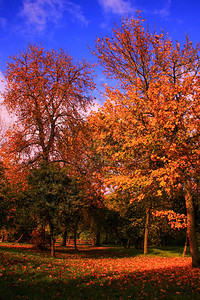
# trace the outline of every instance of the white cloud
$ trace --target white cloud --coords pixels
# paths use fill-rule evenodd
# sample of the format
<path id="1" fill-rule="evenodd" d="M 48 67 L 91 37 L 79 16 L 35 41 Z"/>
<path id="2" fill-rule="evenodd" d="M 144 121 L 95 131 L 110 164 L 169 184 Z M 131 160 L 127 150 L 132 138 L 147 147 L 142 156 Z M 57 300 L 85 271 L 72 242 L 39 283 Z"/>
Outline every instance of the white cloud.
<path id="1" fill-rule="evenodd" d="M 171 0 L 167 0 L 166 3 L 162 9 L 158 9 L 154 10 L 154 14 L 160 15 L 160 17 L 165 18 L 169 16 L 170 14 L 170 12 Z"/>
<path id="2" fill-rule="evenodd" d="M 87 24 L 87 22 L 84 16 L 80 5 L 73 4 L 71 1 L 65 0 L 23 0 L 23 8 L 21 12 L 21 16 L 25 18 L 26 23 L 29 27 L 33 28 L 37 31 L 41 32 L 45 30 L 48 23 L 52 23 L 57 24 L 62 19 L 64 11 L 68 11 L 74 18 L 82 23 Z"/>
<path id="3" fill-rule="evenodd" d="M 75 4 L 70 1 L 68 1 L 66 6 L 66 10 L 77 20 L 83 24 L 88 25 L 88 22 L 85 17 L 82 11 L 82 9 L 80 5 Z"/>
<path id="4" fill-rule="evenodd" d="M 11 117 L 6 109 L 2 104 L 3 101 L 1 93 L 3 93 L 5 90 L 5 78 L 2 72 L 0 70 L 0 142 L 3 136 L 7 128 L 8 130 L 9 125 L 10 125 L 14 122 L 14 118 L 11 118 Z"/>
<path id="5" fill-rule="evenodd" d="M 88 106 L 86 111 L 85 112 L 81 112 L 83 118 L 87 118 L 89 116 L 93 113 L 98 111 L 101 106 L 97 101 L 93 101 L 93 103 L 89 106 Z"/>
<path id="6" fill-rule="evenodd" d="M 5 18 L 1 17 L 0 18 L 0 26 L 3 28 L 5 28 L 7 24 L 7 22 Z"/>
<path id="7" fill-rule="evenodd" d="M 99 0 L 100 5 L 101 5 L 106 12 L 110 12 L 121 15 L 135 12 L 135 9 L 130 1 L 131 0 Z"/>
<path id="8" fill-rule="evenodd" d="M 21 14 L 25 19 L 28 26 L 34 27 L 36 31 L 43 31 L 46 27 L 48 21 L 55 23 L 61 18 L 63 10 L 63 0 L 23 0 L 23 8 Z"/>

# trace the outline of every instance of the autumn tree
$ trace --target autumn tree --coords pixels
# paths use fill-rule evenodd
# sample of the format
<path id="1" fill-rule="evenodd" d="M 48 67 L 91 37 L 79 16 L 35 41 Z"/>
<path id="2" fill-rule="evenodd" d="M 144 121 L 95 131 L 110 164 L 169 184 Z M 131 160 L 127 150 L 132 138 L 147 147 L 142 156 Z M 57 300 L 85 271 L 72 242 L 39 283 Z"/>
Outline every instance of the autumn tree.
<path id="1" fill-rule="evenodd" d="M 25 51 L 13 56 L 7 66 L 5 73 L 5 80 L 6 86 L 3 94 L 4 104 L 9 112 L 13 112 L 17 117 L 18 125 L 10 142 L 11 151 L 16 151 L 22 161 L 34 162 L 42 159 L 47 161 L 51 160 L 60 159 L 61 155 L 58 148 L 58 144 L 64 130 L 71 136 L 74 126 L 81 122 L 83 113 L 92 101 L 91 92 L 94 87 L 91 65 L 84 61 L 76 63 L 73 61 L 72 57 L 62 50 L 58 51 L 51 50 L 47 51 L 41 47 L 32 45 L 28 45 Z"/>
<path id="2" fill-rule="evenodd" d="M 178 41 L 174 43 L 162 31 L 159 35 L 155 30 L 152 34 L 144 25 L 144 20 L 139 16 L 135 19 L 123 19 L 121 26 L 114 27 L 112 37 L 98 38 L 96 42 L 96 54 L 108 77 L 118 82 L 118 86 L 106 88 L 106 101 L 104 107 L 95 115 L 91 119 L 92 126 L 95 128 L 100 150 L 104 156 L 106 163 L 107 184 L 115 188 L 122 188 L 132 192 L 132 200 L 146 201 L 150 203 L 166 199 L 163 194 L 170 196 L 172 190 L 183 189 L 187 211 L 188 232 L 193 266 L 200 266 L 200 255 L 198 247 L 194 210 L 194 193 L 197 187 L 197 180 L 199 176 L 200 164 L 199 148 L 200 144 L 200 129 L 199 67 L 199 44 L 194 46 L 187 36 L 185 44 L 181 47 Z"/>
<path id="3" fill-rule="evenodd" d="M 6 198 L 6 191 L 5 193 L 6 188 L 5 175 L 5 171 L 1 162 L 0 165 L 0 220 L 1 218 L 0 224 L 0 228 L 2 228 L 6 221 L 8 212 L 9 211 L 9 207 L 8 203 L 5 198 Z"/>
<path id="4" fill-rule="evenodd" d="M 90 125 L 86 117 L 85 121 L 74 128 L 73 139 L 67 133 L 63 135 L 63 137 L 59 144 L 61 153 L 65 162 L 65 158 L 71 161 L 70 169 L 71 176 L 77 175 L 79 179 L 79 184 L 84 191 L 85 195 L 82 200 L 83 200 L 84 211 L 87 218 L 86 224 L 89 220 L 90 225 L 90 229 L 95 235 L 96 240 L 95 244 L 99 246 L 101 237 L 102 225 L 102 210 L 104 207 L 104 193 L 105 187 L 102 178 L 103 160 L 97 148 L 94 136 L 94 132 L 90 126 Z M 83 214 L 83 224 L 86 219 Z"/>
<path id="5" fill-rule="evenodd" d="M 26 179 L 26 174 L 21 171 L 21 167 L 20 169 L 13 165 L 11 161 L 5 160 L 0 163 L 0 196 L 1 200 L 0 207 L 1 214 L 0 218 L 1 220 L 0 224 L 0 228 L 2 228 L 3 238 L 7 239 L 6 236 L 8 237 L 10 241 L 17 240 L 21 237 L 21 238 L 28 237 L 28 233 L 31 226 L 32 220 L 28 216 L 28 210 L 25 206 L 23 195 L 23 191 L 27 188 Z"/>
<path id="6" fill-rule="evenodd" d="M 91 65 L 87 61 L 74 62 L 71 56 L 62 50 L 58 51 L 51 50 L 47 51 L 40 46 L 28 45 L 25 51 L 13 56 L 7 66 L 5 73 L 5 82 L 6 86 L 3 95 L 3 103 L 10 113 L 14 113 L 17 118 L 14 126 L 7 134 L 7 139 L 2 148 L 2 158 L 7 165 L 16 166 L 17 170 L 28 164 L 32 169 L 35 163 L 37 171 L 40 172 L 40 162 L 45 161 L 49 163 L 56 161 L 73 165 L 74 162 L 71 139 L 78 152 L 79 145 L 76 136 L 76 132 L 81 129 L 80 125 L 83 121 L 85 112 L 92 101 L 91 93 L 94 88 L 94 85 Z M 63 148 L 63 139 L 66 148 L 68 147 L 67 155 L 64 155 Z M 12 177 L 12 171 L 9 176 Z"/>
<path id="7" fill-rule="evenodd" d="M 23 192 L 27 187 L 27 170 L 22 170 L 21 166 L 17 163 L 16 158 L 16 153 L 10 151 L 8 144 L 8 140 L 12 140 L 11 133 L 8 129 L 3 138 L 1 143 L 0 154 L 0 162 L 1 170 L 0 174 L 1 180 L 1 197 L 2 220 L 3 227 L 6 234 L 10 232 L 12 234 L 8 234 L 12 240 L 14 234 L 16 239 L 18 238 L 18 234 L 22 227 L 24 226 L 21 224 L 25 222 L 21 219 L 23 212 L 22 204 L 23 200 L 19 198 Z"/>

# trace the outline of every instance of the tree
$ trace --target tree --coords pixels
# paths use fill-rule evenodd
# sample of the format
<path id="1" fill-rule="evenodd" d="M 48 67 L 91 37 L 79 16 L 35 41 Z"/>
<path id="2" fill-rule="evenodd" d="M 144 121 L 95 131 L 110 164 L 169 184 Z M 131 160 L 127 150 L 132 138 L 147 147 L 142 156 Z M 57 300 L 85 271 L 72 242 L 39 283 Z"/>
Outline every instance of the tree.
<path id="1" fill-rule="evenodd" d="M 7 133 L 7 139 L 2 148 L 2 156 L 7 165 L 10 163 L 18 168 L 22 167 L 28 163 L 31 163 L 31 168 L 36 162 L 36 169 L 39 171 L 37 167 L 39 162 L 44 161 L 48 162 L 53 161 L 59 161 L 72 165 L 76 162 L 75 153 L 79 153 L 79 146 L 78 131 L 81 130 L 85 112 L 92 101 L 91 93 L 95 86 L 93 81 L 91 65 L 84 61 L 75 63 L 72 58 L 62 50 L 58 51 L 46 51 L 41 47 L 29 45 L 26 50 L 13 57 L 11 61 L 7 65 L 5 77 L 6 85 L 5 91 L 3 94 L 4 101 L 3 103 L 9 111 L 15 113 L 18 118 L 16 124 L 11 131 Z M 76 175 L 76 168 L 71 168 L 67 175 Z"/>
<path id="2" fill-rule="evenodd" d="M 58 51 L 51 50 L 46 52 L 43 48 L 32 45 L 28 45 L 26 51 L 20 53 L 12 58 L 11 62 L 7 63 L 7 68 L 5 74 L 6 86 L 3 95 L 4 101 L 3 103 L 9 111 L 15 113 L 18 118 L 19 124 L 14 132 L 12 142 L 10 139 L 10 151 L 16 151 L 19 155 L 20 159 L 30 162 L 34 162 L 40 160 L 51 160 L 60 159 L 61 155 L 58 148 L 58 144 L 62 136 L 63 130 L 67 131 L 69 136 L 72 134 L 74 126 L 82 121 L 82 115 L 92 100 L 90 93 L 94 87 L 93 79 L 91 74 L 92 70 L 90 64 L 84 61 L 78 63 L 74 63 L 72 57 L 67 54 L 62 50 Z"/>
<path id="3" fill-rule="evenodd" d="M 0 167 L 0 173 L 1 181 L 0 179 L 1 187 L 1 201 L 2 225 L 5 231 L 11 233 L 9 235 L 11 239 L 20 237 L 18 235 L 20 230 L 24 227 L 26 222 L 27 212 L 28 211 L 24 212 L 24 205 L 22 205 L 23 201 L 23 192 L 27 187 L 27 170 L 22 170 L 20 165 L 16 163 L 14 154 L 6 151 L 5 142 L 7 142 L 7 138 L 8 132 L 4 139 L 4 144 L 1 148 L 0 153 L 1 158 Z M 15 235 L 15 237 L 12 236 Z"/>
<path id="4" fill-rule="evenodd" d="M 0 228 L 2 228 L 4 224 L 5 226 L 6 219 L 9 209 L 9 204 L 6 200 L 5 190 L 6 186 L 5 177 L 5 171 L 3 167 L 3 165 L 0 161 L 0 221 Z"/>
<path id="5" fill-rule="evenodd" d="M 194 211 L 194 196 L 197 186 L 197 178 L 199 177 L 200 163 L 199 149 L 200 143 L 200 119 L 199 74 L 200 62 L 199 53 L 200 45 L 198 44 L 194 47 L 187 36 L 182 50 L 178 41 L 174 44 L 164 33 L 152 33 L 144 27 L 144 20 L 138 15 L 137 19 L 123 19 L 120 27 L 114 27 L 112 38 L 97 38 L 95 53 L 103 66 L 108 77 L 117 80 L 119 84 L 118 88 L 106 88 L 106 94 L 107 100 L 104 106 L 96 115 L 92 117 L 91 122 L 97 133 L 96 135 L 99 140 L 99 147 L 107 162 L 106 170 L 107 174 L 107 183 L 116 188 L 121 188 L 132 191 L 132 202 L 136 199 L 140 201 L 155 201 L 167 199 L 162 197 L 163 193 L 170 195 L 172 190 L 183 189 L 187 211 L 188 233 L 193 266 L 200 266 L 200 255 L 197 241 Z"/>
<path id="6" fill-rule="evenodd" d="M 60 151 L 63 157 L 63 162 L 67 157 L 72 163 L 70 167 L 70 172 L 73 177 L 76 173 L 79 179 L 79 186 L 83 189 L 85 194 L 83 198 L 83 202 L 82 207 L 84 208 L 84 212 L 79 219 L 85 222 L 85 214 L 88 215 L 86 223 L 90 220 L 90 230 L 95 232 L 95 245 L 99 246 L 101 243 L 101 233 L 102 209 L 104 206 L 104 188 L 102 178 L 102 171 L 103 161 L 100 154 L 97 149 L 95 142 L 94 133 L 87 120 L 74 128 L 73 138 L 69 137 L 67 133 L 63 135 L 60 145 Z M 74 228 L 77 228 L 76 223 Z"/>
<path id="7" fill-rule="evenodd" d="M 133 245 L 140 250 L 144 241 L 145 215 L 146 210 L 145 209 L 145 203 L 142 202 L 138 203 L 134 202 L 130 204 L 130 195 L 127 191 L 119 190 L 119 189 L 114 192 L 107 195 L 105 204 L 108 208 L 107 219 L 108 227 L 110 224 L 110 229 L 114 232 L 120 243 L 122 243 L 125 248 L 129 248 L 132 244 Z"/>
<path id="8" fill-rule="evenodd" d="M 73 219 L 74 215 L 80 208 L 80 203 L 82 203 L 81 193 L 81 189 L 78 190 L 76 186 L 76 182 L 68 176 L 66 168 L 62 168 L 58 165 L 43 161 L 40 166 L 32 169 L 28 177 L 29 189 L 25 192 L 29 201 L 28 205 L 32 210 L 32 214 L 34 214 L 36 219 L 38 219 L 38 224 L 48 225 L 49 229 L 50 244 L 51 250 L 51 255 L 54 256 L 55 252 L 54 234 L 57 226 L 63 218 L 63 214 Z"/>

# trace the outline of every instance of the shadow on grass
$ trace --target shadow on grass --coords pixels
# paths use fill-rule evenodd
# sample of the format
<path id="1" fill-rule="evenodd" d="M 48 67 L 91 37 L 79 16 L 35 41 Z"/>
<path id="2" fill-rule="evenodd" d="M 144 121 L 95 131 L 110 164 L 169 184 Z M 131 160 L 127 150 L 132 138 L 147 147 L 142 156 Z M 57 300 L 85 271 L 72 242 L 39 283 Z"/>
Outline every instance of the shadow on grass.
<path id="1" fill-rule="evenodd" d="M 63 258 L 63 256 L 79 257 L 92 258 L 121 258 L 134 257 L 143 254 L 143 252 L 134 248 L 125 249 L 125 248 L 118 246 L 120 247 L 104 247 L 82 246 L 82 245 L 78 247 L 78 250 L 73 250 L 75 249 L 71 246 L 65 246 L 67 247 L 60 246 L 56 246 L 55 250 L 56 254 L 56 258 Z M 0 244 L 0 249 L 14 253 L 18 253 L 22 254 L 31 253 L 32 255 L 49 256 L 50 256 L 50 251 L 48 248 L 45 250 L 40 250 L 34 247 L 28 247 L 28 248 L 21 246 L 17 247 L 14 245 L 10 244 L 9 247 L 5 244 Z"/>
<path id="2" fill-rule="evenodd" d="M 142 251 L 135 249 L 136 248 L 125 249 L 121 247 L 102 247 L 82 246 L 78 247 L 78 251 L 76 251 L 71 247 L 64 247 L 58 246 L 56 250 L 57 255 L 59 258 L 59 254 L 77 255 L 78 256 L 88 258 L 121 258 L 134 257 L 142 254 Z"/>
<path id="3" fill-rule="evenodd" d="M 191 273 L 191 267 L 178 267 L 174 269 L 170 268 L 141 271 L 143 272 L 137 271 L 130 273 L 121 273 L 113 272 L 109 274 L 98 276 L 89 275 L 81 277 L 67 279 L 59 276 L 51 278 L 47 272 L 41 274 L 37 274 L 37 277 L 31 278 L 28 279 L 26 275 L 20 274 L 8 274 L 0 277 L 0 300 L 30 299 L 39 300 L 52 299 L 87 300 L 126 299 L 182 299 L 188 299 L 195 300 L 199 299 L 199 277 L 200 273 L 198 271 Z"/>
<path id="4" fill-rule="evenodd" d="M 146 270 L 141 271 L 141 267 L 134 271 L 130 272 L 129 265 L 125 268 L 121 268 L 124 261 L 120 259 L 116 268 L 110 269 L 109 264 L 110 260 L 107 260 L 107 269 L 102 271 L 100 268 L 93 270 L 90 259 L 102 259 L 102 265 L 104 265 L 104 258 L 114 258 L 114 263 L 116 258 L 124 258 L 136 256 L 138 252 L 133 248 L 126 250 L 120 247 L 99 248 L 81 247 L 80 251 L 76 252 L 71 248 L 57 247 L 57 256 L 55 260 L 46 255 L 44 260 L 43 254 L 39 253 L 32 249 L 27 249 L 11 247 L 1 247 L 0 260 L 1 264 L 0 279 L 0 300 L 29 299 L 37 300 L 54 299 L 78 300 L 129 299 L 191 299 L 198 300 L 200 290 L 199 285 L 200 269 L 193 269 L 189 266 L 179 267 L 175 266 L 155 269 L 156 257 L 151 259 L 140 260 L 144 262 L 141 266 Z M 71 266 L 71 259 L 65 265 L 65 258 L 71 258 L 76 262 L 76 254 L 79 259 L 77 263 L 81 265 L 81 257 L 85 261 L 85 257 L 89 258 L 86 271 L 85 267 L 80 268 L 75 264 Z M 149 269 L 145 268 L 145 264 L 150 262 L 153 267 Z M 137 263 L 138 259 L 132 261 L 128 259 L 129 263 Z M 54 268 L 57 263 L 56 270 Z"/>

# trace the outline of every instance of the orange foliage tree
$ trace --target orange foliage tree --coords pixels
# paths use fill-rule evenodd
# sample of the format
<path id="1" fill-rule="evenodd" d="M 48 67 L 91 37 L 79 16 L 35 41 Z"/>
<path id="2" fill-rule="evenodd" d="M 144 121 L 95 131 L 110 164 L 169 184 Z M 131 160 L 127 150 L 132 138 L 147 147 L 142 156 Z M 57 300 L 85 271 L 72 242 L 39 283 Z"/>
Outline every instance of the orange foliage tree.
<path id="1" fill-rule="evenodd" d="M 16 123 L 7 135 L 7 139 L 2 148 L 2 159 L 9 164 L 14 165 L 18 168 L 29 165 L 30 166 L 41 161 L 52 162 L 63 162 L 72 165 L 74 162 L 71 140 L 73 140 L 73 145 L 79 150 L 79 141 L 77 137 L 77 133 L 84 118 L 84 114 L 89 106 L 92 102 L 92 91 L 95 86 L 93 79 L 93 70 L 91 64 L 83 60 L 79 62 L 75 63 L 71 56 L 62 50 L 58 51 L 51 50 L 47 51 L 40 46 L 28 45 L 25 51 L 11 58 L 11 60 L 7 65 L 5 73 L 5 90 L 2 94 L 3 98 L 3 103 L 9 112 L 14 113 L 17 118 Z M 63 151 L 63 140 L 66 148 L 67 156 Z M 9 168 L 8 177 L 12 174 L 13 168 Z"/>
<path id="2" fill-rule="evenodd" d="M 19 197 L 27 188 L 27 170 L 23 170 L 16 160 L 17 160 L 15 153 L 11 153 L 6 146 L 6 143 L 8 139 L 9 133 L 8 131 L 3 140 L 0 151 L 1 180 L 1 210 L 3 214 L 1 225 L 0 225 L 3 229 L 3 238 L 7 238 L 11 232 L 11 236 L 16 233 L 20 229 L 19 214 L 19 207 L 21 208 L 19 204 Z M 21 216 L 22 209 L 20 209 L 20 214 Z"/>
<path id="3" fill-rule="evenodd" d="M 85 194 L 84 199 L 84 205 L 91 218 L 94 217 L 96 225 L 96 235 L 100 234 L 101 225 L 97 225 L 98 221 L 100 223 L 97 216 L 100 211 L 104 206 L 104 191 L 105 187 L 102 179 L 103 177 L 103 161 L 101 155 L 98 150 L 95 139 L 93 131 L 87 119 L 81 124 L 80 124 L 74 128 L 73 138 L 69 136 L 67 132 L 63 134 L 63 139 L 60 141 L 59 148 L 63 158 L 63 163 L 67 160 L 71 162 L 70 165 L 70 171 L 72 176 L 76 175 Z"/>
<path id="4" fill-rule="evenodd" d="M 75 64 L 72 58 L 62 50 L 58 51 L 51 50 L 46 52 L 43 48 L 32 45 L 28 45 L 26 51 L 20 53 L 12 58 L 11 62 L 8 63 L 5 75 L 6 88 L 3 94 L 4 101 L 3 103 L 9 111 L 15 113 L 18 119 L 19 126 L 17 130 L 14 134 L 11 152 L 16 151 L 22 159 L 30 162 L 34 162 L 40 159 L 47 160 L 53 160 L 58 159 L 62 156 L 58 149 L 58 145 L 64 129 L 70 136 L 75 125 L 81 122 L 83 113 L 91 102 L 91 92 L 94 87 L 91 65 L 84 61 Z"/>
<path id="5" fill-rule="evenodd" d="M 193 266 L 200 266 L 200 261 L 195 224 L 194 203 L 194 194 L 196 190 L 200 167 L 200 154 L 199 150 L 200 142 L 200 125 L 199 70 L 200 66 L 199 51 L 199 45 L 193 46 L 191 41 L 186 36 L 186 41 L 182 48 L 178 42 L 174 43 L 163 33 L 151 33 L 149 29 L 145 29 L 144 22 L 138 13 L 137 19 L 123 19 L 121 26 L 113 28 L 113 37 L 97 38 L 95 54 L 96 54 L 108 77 L 116 80 L 118 85 L 114 87 L 106 87 L 106 100 L 104 105 L 97 114 L 92 117 L 90 121 L 96 132 L 96 138 L 98 142 L 98 148 L 104 156 L 105 164 L 105 169 L 107 176 L 105 180 L 108 185 L 132 191 L 132 200 L 145 201 L 150 204 L 170 197 L 170 193 L 175 190 L 183 189 L 186 203 L 188 232 Z"/>

